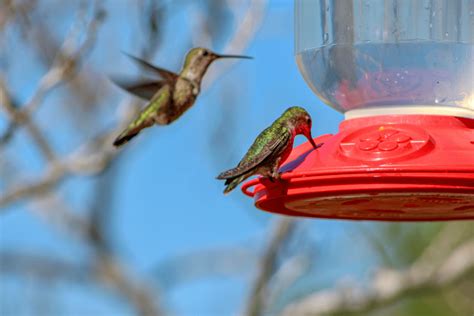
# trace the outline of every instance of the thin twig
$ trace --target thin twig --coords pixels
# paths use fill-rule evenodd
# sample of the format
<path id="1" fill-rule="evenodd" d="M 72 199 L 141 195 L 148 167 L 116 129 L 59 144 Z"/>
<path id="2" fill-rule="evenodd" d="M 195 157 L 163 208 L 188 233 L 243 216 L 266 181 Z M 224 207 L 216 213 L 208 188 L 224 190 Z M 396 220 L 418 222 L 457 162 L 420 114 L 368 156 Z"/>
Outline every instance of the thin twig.
<path id="1" fill-rule="evenodd" d="M 25 198 L 35 198 L 45 193 L 46 193 L 59 183 L 63 179 L 66 174 L 64 169 L 60 167 L 60 164 L 55 164 L 53 167 L 46 171 L 45 175 L 39 179 L 33 182 L 25 184 L 18 185 L 8 188 L 5 193 L 0 195 L 0 212 L 6 210 L 6 207 L 12 203 Z"/>
<path id="2" fill-rule="evenodd" d="M 49 162 L 53 162 L 55 159 L 55 154 L 47 139 L 38 126 L 34 122 L 29 115 L 26 114 L 16 106 L 11 100 L 11 98 L 8 92 L 3 78 L 0 76 L 0 103 L 12 122 L 9 133 L 10 133 L 9 139 L 11 138 L 14 131 L 18 126 L 22 125 L 26 126 L 27 130 L 34 142 L 38 147 L 43 155 Z"/>

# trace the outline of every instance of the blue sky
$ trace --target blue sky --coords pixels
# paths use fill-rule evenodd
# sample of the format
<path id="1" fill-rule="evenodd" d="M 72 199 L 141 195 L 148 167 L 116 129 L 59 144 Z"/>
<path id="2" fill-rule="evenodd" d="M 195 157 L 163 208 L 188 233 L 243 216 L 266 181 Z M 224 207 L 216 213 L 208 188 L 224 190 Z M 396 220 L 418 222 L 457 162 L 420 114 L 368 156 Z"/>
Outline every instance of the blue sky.
<path id="1" fill-rule="evenodd" d="M 253 205 L 253 201 L 242 194 L 239 189 L 226 196 L 222 195 L 223 183 L 214 178 L 219 172 L 232 167 L 237 163 L 257 135 L 288 107 L 294 105 L 304 106 L 313 116 L 313 136 L 335 132 L 343 116 L 320 102 L 305 83 L 297 68 L 293 49 L 293 1 L 271 1 L 264 22 L 255 39 L 245 53 L 256 58 L 251 61 L 244 60 L 236 64 L 200 96 L 194 107 L 175 123 L 166 127 L 148 129 L 126 147 L 115 171 L 115 194 L 112 201 L 113 215 L 110 226 L 119 255 L 137 274 L 145 278 L 162 263 L 173 258 L 210 250 L 242 248 L 254 253 L 260 250 L 269 227 L 267 223 L 276 216 L 258 211 Z M 249 267 L 241 274 L 209 278 L 174 287 L 166 295 L 170 302 L 168 307 L 182 315 L 207 315 L 236 313 L 243 304 L 252 275 L 251 255 Z M 78 241 L 65 238 L 61 232 L 52 230 L 37 216 L 31 213 L 32 207 L 21 203 L 10 206 L 0 219 L 0 249 L 21 249 L 68 258 L 74 260 L 88 254 Z M 330 284 L 335 277 L 352 273 L 365 273 L 369 268 L 362 262 L 345 265 L 346 259 L 363 250 L 364 246 L 347 249 L 357 231 L 353 223 L 342 221 L 318 220 L 305 220 L 308 236 L 321 246 L 317 256 L 325 269 L 324 275 L 311 276 L 316 284 Z M 135 52 L 134 31 L 119 25 L 127 15 L 125 9 L 127 2 L 123 1 L 111 13 L 99 37 L 100 42 L 88 61 L 93 69 L 103 74 L 136 72 L 136 68 L 121 54 L 121 50 Z M 55 286 L 54 291 L 64 297 L 62 310 L 78 312 L 77 306 L 87 306 L 82 310 L 124 315 L 132 313 L 118 298 L 103 295 L 99 289 L 81 285 L 65 284 Z M 153 63 L 177 71 L 182 57 L 172 53 L 174 46 L 166 41 L 176 41 L 184 30 L 177 26 L 173 32 L 166 28 L 163 49 L 153 59 Z M 62 192 L 79 206 L 87 206 L 90 198 L 88 186 L 93 180 L 82 178 L 65 182 Z M 40 161 L 28 142 L 20 140 L 20 134 L 11 151 L 40 174 Z M 27 100 L 33 91 L 42 70 L 32 67 L 27 80 L 15 77 L 11 85 L 20 91 L 22 100 Z M 68 140 L 68 135 L 57 135 L 48 128 L 49 122 L 41 121 L 42 126 L 62 150 L 70 149 L 79 140 Z M 6 297 L 24 290 L 23 283 L 10 282 L 0 285 L 1 296 Z M 53 94 L 48 98 L 40 115 L 45 118 L 57 109 L 60 97 Z M 112 102 L 103 111 L 113 113 L 121 99 L 129 96 L 112 86 Z M 182 17 L 178 12 L 168 23 L 169 27 L 177 25 Z M 228 134 L 226 145 L 215 141 L 222 132 Z M 223 108 L 231 114 L 231 121 L 222 120 Z M 111 38 L 114 28 L 119 28 L 121 36 Z M 225 303 L 215 299 L 223 294 L 229 298 Z M 25 64 L 35 64 L 25 52 Z M 224 66 L 225 60 L 214 63 L 213 68 Z M 297 144 L 305 141 L 302 136 L 297 139 Z M 230 97 L 222 98 L 223 90 Z M 108 117 L 104 121 L 113 122 Z"/>

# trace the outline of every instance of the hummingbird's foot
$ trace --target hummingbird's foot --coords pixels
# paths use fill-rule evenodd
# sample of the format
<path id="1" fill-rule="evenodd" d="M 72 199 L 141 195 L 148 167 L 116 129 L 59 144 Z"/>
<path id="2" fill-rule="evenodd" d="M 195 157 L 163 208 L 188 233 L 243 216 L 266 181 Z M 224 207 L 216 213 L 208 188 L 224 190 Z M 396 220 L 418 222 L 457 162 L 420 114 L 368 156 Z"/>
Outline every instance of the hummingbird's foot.
<path id="1" fill-rule="evenodd" d="M 273 172 L 269 177 L 268 175 L 268 179 L 273 183 L 278 180 L 278 181 L 281 180 L 281 174 L 278 172 Z"/>

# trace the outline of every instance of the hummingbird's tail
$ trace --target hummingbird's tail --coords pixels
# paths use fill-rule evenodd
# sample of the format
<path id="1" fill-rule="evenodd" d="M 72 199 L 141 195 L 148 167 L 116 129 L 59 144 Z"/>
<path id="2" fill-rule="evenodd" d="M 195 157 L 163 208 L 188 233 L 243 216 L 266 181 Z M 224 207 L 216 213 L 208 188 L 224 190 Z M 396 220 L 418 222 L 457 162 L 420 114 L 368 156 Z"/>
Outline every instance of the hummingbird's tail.
<path id="1" fill-rule="evenodd" d="M 113 144 L 115 147 L 119 147 L 126 143 L 131 139 L 135 137 L 135 136 L 139 134 L 139 131 L 131 133 L 129 130 L 130 129 L 126 129 L 114 140 Z"/>
<path id="2" fill-rule="evenodd" d="M 227 194 L 237 187 L 238 185 L 244 181 L 253 174 L 249 173 L 247 173 L 234 178 L 230 178 L 226 179 L 225 183 L 226 187 L 224 191 L 224 194 Z"/>
<path id="3" fill-rule="evenodd" d="M 113 144 L 115 146 L 120 146 L 127 142 L 134 137 L 143 129 L 152 126 L 155 122 L 155 118 L 158 112 L 160 107 L 166 107 L 170 101 L 171 97 L 171 89 L 170 85 L 164 85 L 155 95 L 150 102 L 137 116 L 134 120 L 115 140 Z"/>
<path id="4" fill-rule="evenodd" d="M 113 145 L 117 147 L 121 146 L 139 134 L 141 130 L 148 127 L 153 125 L 154 121 L 151 119 L 145 119 L 139 116 L 134 122 L 133 122 L 114 140 Z"/>
<path id="5" fill-rule="evenodd" d="M 155 106 L 156 108 L 157 103 L 152 100 L 148 106 L 143 109 L 129 126 L 117 137 L 113 143 L 114 146 L 118 147 L 124 144 L 134 137 L 139 134 L 142 129 L 152 126 L 155 122 L 153 114 L 156 112 Z"/>

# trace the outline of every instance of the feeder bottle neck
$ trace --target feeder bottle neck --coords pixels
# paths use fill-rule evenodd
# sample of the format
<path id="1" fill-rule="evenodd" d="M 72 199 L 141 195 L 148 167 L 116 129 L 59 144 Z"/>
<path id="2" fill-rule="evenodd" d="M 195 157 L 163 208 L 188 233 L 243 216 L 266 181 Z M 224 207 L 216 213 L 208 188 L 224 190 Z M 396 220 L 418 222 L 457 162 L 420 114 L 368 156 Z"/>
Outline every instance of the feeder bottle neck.
<path id="1" fill-rule="evenodd" d="M 464 108 L 452 106 L 423 105 L 403 106 L 398 106 L 394 105 L 392 106 L 370 107 L 371 108 L 356 109 L 345 112 L 345 119 L 349 119 L 373 116 L 382 115 L 437 115 L 459 117 L 474 119 L 474 105 L 470 108 Z"/>

